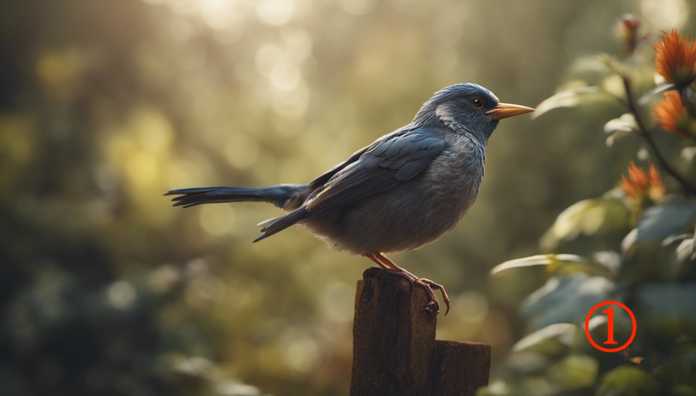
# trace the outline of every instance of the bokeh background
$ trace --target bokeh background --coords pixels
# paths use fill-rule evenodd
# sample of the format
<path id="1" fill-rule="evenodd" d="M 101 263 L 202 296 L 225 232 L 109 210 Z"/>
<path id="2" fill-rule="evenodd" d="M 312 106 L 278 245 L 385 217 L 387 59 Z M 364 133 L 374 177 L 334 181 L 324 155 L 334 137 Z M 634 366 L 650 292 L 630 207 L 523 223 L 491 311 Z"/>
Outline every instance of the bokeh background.
<path id="1" fill-rule="evenodd" d="M 172 208 L 161 194 L 169 188 L 212 185 L 254 185 L 308 181 L 377 137 L 404 124 L 434 91 L 452 82 L 473 81 L 489 87 L 504 101 L 532 105 L 551 95 L 572 69 L 573 60 L 587 53 L 618 50 L 612 26 L 623 13 L 635 13 L 649 32 L 677 28 L 688 32 L 696 4 L 684 0 L 542 1 L 299 0 L 129 0 L 61 1 L 13 0 L 4 2 L 0 19 L 0 387 L 3 395 L 346 395 L 350 376 L 353 288 L 369 261 L 330 249 L 300 227 L 253 245 L 257 222 L 279 214 L 277 209 L 259 204 L 213 205 L 184 210 Z M 522 117 L 502 122 L 489 144 L 486 178 L 478 201 L 455 231 L 430 246 L 395 257 L 410 270 L 446 284 L 453 299 L 453 312 L 439 319 L 438 338 L 487 342 L 494 346 L 494 370 L 525 328 L 516 311 L 520 297 L 538 285 L 538 276 L 521 274 L 492 281 L 488 270 L 504 260 L 537 252 L 540 237 L 562 209 L 582 198 L 599 195 L 615 186 L 638 144 L 630 142 L 606 150 L 602 123 L 617 114 L 619 104 L 556 112 L 536 120 Z"/>

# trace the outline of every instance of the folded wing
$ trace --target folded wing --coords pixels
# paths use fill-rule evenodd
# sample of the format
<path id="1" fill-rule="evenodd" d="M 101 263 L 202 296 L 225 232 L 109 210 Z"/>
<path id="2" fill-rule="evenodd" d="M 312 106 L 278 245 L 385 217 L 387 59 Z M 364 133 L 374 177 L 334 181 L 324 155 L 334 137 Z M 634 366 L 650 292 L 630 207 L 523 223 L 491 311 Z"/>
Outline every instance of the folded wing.
<path id="1" fill-rule="evenodd" d="M 439 131 L 431 129 L 417 128 L 398 131 L 381 139 L 364 149 L 357 152 L 348 160 L 309 184 L 315 188 L 301 207 L 283 216 L 264 222 L 261 230 L 262 234 L 255 241 L 264 239 L 315 213 L 354 205 L 365 199 L 388 191 L 415 178 L 428 169 L 433 161 L 448 145 Z"/>

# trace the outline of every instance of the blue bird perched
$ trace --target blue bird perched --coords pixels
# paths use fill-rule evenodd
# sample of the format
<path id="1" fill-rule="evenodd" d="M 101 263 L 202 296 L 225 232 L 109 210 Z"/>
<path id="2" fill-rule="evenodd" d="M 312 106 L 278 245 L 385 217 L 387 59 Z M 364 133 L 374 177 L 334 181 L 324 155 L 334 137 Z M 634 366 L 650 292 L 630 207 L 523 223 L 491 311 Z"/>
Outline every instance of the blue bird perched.
<path id="1" fill-rule="evenodd" d="M 302 224 L 338 248 L 367 257 L 382 268 L 400 274 L 413 283 L 424 287 L 430 299 L 426 309 L 435 313 L 438 309 L 433 290 L 440 290 L 449 312 L 449 299 L 443 286 L 430 280 L 414 275 L 387 258 L 383 253 L 417 248 L 436 239 L 455 225 L 476 199 L 484 172 L 485 149 L 488 140 L 501 119 L 534 111 L 530 107 L 503 103 L 488 89 L 474 83 L 459 83 L 441 89 L 425 102 L 410 123 L 384 136 L 354 153 L 346 160 L 307 184 L 284 184 L 261 188 L 243 187 L 211 187 L 176 189 L 165 193 L 173 196 L 174 206 L 191 207 L 199 204 L 250 201 L 268 202 L 288 211 L 285 215 L 260 222 L 261 234 L 254 242 L 262 240 L 295 224 Z"/>

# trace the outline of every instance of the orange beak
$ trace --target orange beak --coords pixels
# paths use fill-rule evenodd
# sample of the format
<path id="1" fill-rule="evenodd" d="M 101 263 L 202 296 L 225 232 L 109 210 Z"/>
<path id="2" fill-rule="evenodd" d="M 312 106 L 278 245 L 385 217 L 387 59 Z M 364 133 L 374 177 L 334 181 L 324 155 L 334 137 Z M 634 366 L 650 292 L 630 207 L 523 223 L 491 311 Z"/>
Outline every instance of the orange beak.
<path id="1" fill-rule="evenodd" d="M 491 116 L 494 120 L 498 120 L 519 115 L 527 113 L 534 111 L 534 108 L 521 105 L 505 103 L 499 103 L 496 107 L 486 112 L 487 115 Z"/>

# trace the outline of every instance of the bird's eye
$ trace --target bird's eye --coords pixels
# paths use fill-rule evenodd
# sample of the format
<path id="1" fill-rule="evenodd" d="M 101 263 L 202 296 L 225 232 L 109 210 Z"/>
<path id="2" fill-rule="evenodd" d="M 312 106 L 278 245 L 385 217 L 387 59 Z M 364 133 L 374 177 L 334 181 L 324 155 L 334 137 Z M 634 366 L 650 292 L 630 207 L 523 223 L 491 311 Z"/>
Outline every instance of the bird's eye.
<path id="1" fill-rule="evenodd" d="M 483 103 L 481 99 L 477 97 L 476 97 L 472 99 L 472 103 L 477 107 L 482 107 Z"/>

